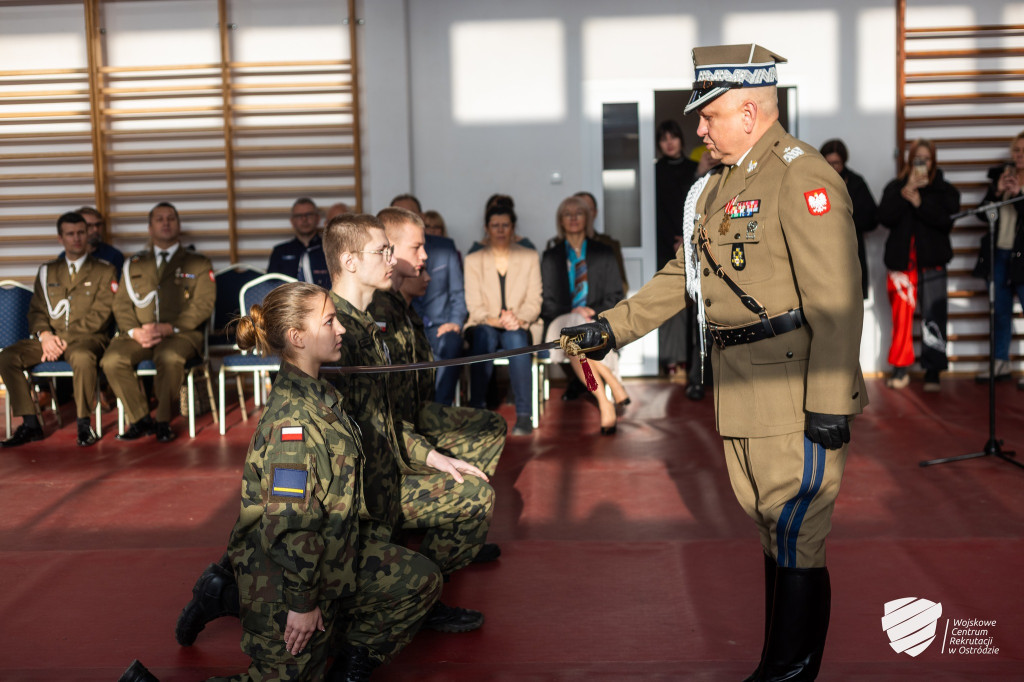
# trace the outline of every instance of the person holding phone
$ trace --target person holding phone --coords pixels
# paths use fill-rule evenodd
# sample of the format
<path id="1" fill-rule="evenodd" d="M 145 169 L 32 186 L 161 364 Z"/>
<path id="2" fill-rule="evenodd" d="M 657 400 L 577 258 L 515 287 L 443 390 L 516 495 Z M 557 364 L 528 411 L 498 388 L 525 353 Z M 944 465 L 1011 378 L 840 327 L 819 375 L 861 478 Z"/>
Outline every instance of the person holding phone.
<path id="1" fill-rule="evenodd" d="M 946 265 L 954 256 L 950 236 L 953 223 L 951 216 L 960 210 L 960 192 L 943 179 L 942 171 L 937 167 L 935 143 L 920 138 L 910 144 L 904 164 L 898 176 L 884 188 L 877 215 L 879 222 L 891 231 L 885 245 L 884 262 L 888 270 L 887 289 L 892 312 L 892 340 L 888 359 L 894 370 L 885 385 L 901 390 L 909 384 L 908 368 L 915 362 L 912 333 L 914 310 L 920 307 L 922 320 L 921 351 L 920 364 L 925 371 L 924 391 L 940 392 L 939 374 L 948 367 L 946 352 L 946 329 L 948 306 Z"/>
<path id="2" fill-rule="evenodd" d="M 1024 301 L 1024 258 L 1019 257 L 1024 249 L 1024 202 L 1000 206 L 997 226 L 994 266 L 989 265 L 989 236 L 987 232 L 981 242 L 978 261 L 973 272 L 975 276 L 988 279 L 990 274 L 994 277 L 995 291 L 994 347 L 995 361 L 995 380 L 1006 380 L 1011 377 L 1010 344 L 1012 337 L 1013 298 L 1016 293 L 1018 300 Z M 988 172 L 989 186 L 982 204 L 1005 201 L 1021 195 L 1024 184 L 1024 130 L 1012 140 L 1010 147 L 1011 162 L 990 168 Z M 989 381 L 989 370 L 976 375 L 976 381 L 985 382 Z M 1024 390 L 1024 378 L 1018 382 L 1018 388 Z"/>

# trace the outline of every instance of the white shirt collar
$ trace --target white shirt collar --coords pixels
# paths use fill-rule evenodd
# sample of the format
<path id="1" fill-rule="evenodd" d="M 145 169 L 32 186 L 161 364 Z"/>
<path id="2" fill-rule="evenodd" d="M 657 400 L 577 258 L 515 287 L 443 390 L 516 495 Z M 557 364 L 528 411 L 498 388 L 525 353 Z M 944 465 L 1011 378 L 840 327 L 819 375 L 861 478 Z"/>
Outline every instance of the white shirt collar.
<path id="1" fill-rule="evenodd" d="M 69 267 L 74 265 L 76 273 L 80 272 L 89 254 L 84 254 L 78 259 L 73 261 L 66 258 L 65 256 L 66 263 Z"/>
<path id="2" fill-rule="evenodd" d="M 154 245 L 153 248 L 155 258 L 158 265 L 160 261 L 160 252 L 168 252 L 167 260 L 171 260 L 180 246 L 180 242 L 165 248 L 159 248 Z"/>
<path id="3" fill-rule="evenodd" d="M 739 167 L 742 163 L 745 158 L 749 154 L 753 147 L 750 147 L 737 161 L 734 165 L 733 167 Z"/>

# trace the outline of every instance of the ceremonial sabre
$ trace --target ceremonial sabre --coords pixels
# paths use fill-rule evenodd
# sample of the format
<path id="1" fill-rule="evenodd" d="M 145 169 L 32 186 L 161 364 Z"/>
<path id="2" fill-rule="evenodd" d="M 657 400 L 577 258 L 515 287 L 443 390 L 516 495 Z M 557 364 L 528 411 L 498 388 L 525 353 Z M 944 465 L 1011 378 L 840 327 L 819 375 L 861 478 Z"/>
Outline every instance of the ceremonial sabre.
<path id="1" fill-rule="evenodd" d="M 607 335 L 603 334 L 602 345 L 583 349 L 579 347 L 574 338 L 567 338 L 563 345 L 562 339 L 545 343 L 481 355 L 434 361 L 392 365 L 364 366 L 322 366 L 320 370 L 321 374 L 346 374 L 379 373 L 418 370 L 452 366 L 458 366 L 517 356 L 561 347 L 570 355 L 579 356 L 587 374 L 591 372 L 585 361 L 584 353 L 602 348 L 607 342 Z"/>

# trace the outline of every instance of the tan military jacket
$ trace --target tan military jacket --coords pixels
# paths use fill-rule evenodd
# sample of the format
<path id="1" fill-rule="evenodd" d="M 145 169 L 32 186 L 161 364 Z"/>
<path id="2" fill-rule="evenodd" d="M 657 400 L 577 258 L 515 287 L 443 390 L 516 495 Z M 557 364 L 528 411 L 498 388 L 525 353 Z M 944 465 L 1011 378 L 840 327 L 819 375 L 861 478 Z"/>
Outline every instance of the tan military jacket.
<path id="1" fill-rule="evenodd" d="M 211 262 L 206 256 L 180 245 L 165 267 L 162 277 L 157 278 L 157 262 L 151 245 L 125 262 L 125 273 L 114 301 L 114 312 L 118 327 L 123 332 L 153 322 L 169 323 L 179 330 L 178 334 L 189 340 L 198 352 L 202 351 L 203 340 L 202 325 L 209 321 L 215 305 L 216 291 Z M 157 288 L 159 304 L 159 319 L 156 318 L 156 307 L 154 303 L 138 308 L 131 298 L 127 284 L 129 280 L 138 298 L 143 299 Z"/>
<path id="2" fill-rule="evenodd" d="M 773 338 L 711 351 L 714 375 L 718 432 L 727 437 L 760 437 L 802 431 L 806 412 L 845 415 L 859 414 L 868 402 L 859 363 L 863 308 L 860 287 L 860 268 L 850 199 L 842 180 L 815 150 L 791 136 L 776 122 L 732 171 L 725 182 L 723 170 L 710 179 L 696 206 L 696 227 L 705 226 L 714 257 L 737 284 L 775 316 L 801 306 L 808 323 L 803 328 Z M 608 320 L 620 347 L 644 335 L 685 306 L 685 266 L 683 249 L 634 296 L 601 315 Z M 709 323 L 738 327 L 758 321 L 758 316 L 746 308 L 700 254 L 702 291 Z"/>
<path id="3" fill-rule="evenodd" d="M 28 314 L 29 327 L 32 335 L 49 330 L 65 341 L 70 341 L 96 335 L 106 340 L 117 285 L 116 272 L 112 265 L 88 255 L 72 283 L 65 258 L 58 258 L 45 263 L 46 281 L 42 282 L 43 267 L 37 276 Z M 51 318 L 50 310 L 59 315 Z"/>

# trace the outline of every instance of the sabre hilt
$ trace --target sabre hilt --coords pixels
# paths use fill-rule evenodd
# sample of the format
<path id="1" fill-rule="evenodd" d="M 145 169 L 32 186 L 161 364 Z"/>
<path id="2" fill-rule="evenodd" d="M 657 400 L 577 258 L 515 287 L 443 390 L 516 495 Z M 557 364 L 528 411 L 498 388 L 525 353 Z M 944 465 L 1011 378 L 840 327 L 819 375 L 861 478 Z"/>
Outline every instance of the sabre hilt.
<path id="1" fill-rule="evenodd" d="M 585 337 L 585 334 L 579 334 L 569 337 L 569 342 L 574 343 L 579 347 L 579 353 L 584 354 L 605 348 L 607 345 L 609 340 L 609 336 L 607 332 L 601 332 L 600 336 L 601 340 L 599 344 L 588 347 L 584 347 L 580 345 Z"/>

